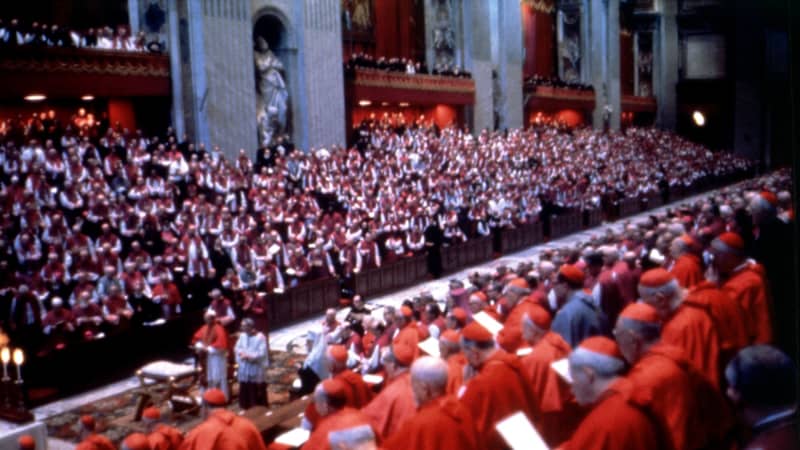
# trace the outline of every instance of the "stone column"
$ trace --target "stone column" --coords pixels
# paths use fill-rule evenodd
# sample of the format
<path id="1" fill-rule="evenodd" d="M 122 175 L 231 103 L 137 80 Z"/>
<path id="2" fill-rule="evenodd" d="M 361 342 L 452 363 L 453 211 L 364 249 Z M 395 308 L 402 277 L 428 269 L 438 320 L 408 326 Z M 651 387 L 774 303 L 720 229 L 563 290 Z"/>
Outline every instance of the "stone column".
<path id="1" fill-rule="evenodd" d="M 345 121 L 344 86 L 341 31 L 341 0 L 304 0 L 304 36 L 303 40 L 305 85 L 307 108 L 307 123 L 294 125 L 307 127 L 307 146 L 317 148 L 334 144 L 345 145 Z"/>
<path id="2" fill-rule="evenodd" d="M 178 137 L 182 137 L 185 132 L 184 113 L 182 69 L 179 36 L 179 30 L 178 7 L 177 0 L 169 0 L 167 7 L 168 45 L 168 50 L 170 62 L 170 70 L 172 94 L 172 123 Z"/>
<path id="3" fill-rule="evenodd" d="M 505 102 L 504 107 L 505 127 L 512 128 L 523 127 L 523 66 L 524 62 L 522 28 L 521 9 L 518 2 L 498 2 L 502 7 L 500 13 L 502 34 L 496 37 L 502 40 L 503 45 L 501 56 L 504 69 L 504 82 L 502 86 Z"/>
<path id="4" fill-rule="evenodd" d="M 619 130 L 621 118 L 621 96 L 620 73 L 620 33 L 619 10 L 619 0 L 606 0 L 608 22 L 607 29 L 607 65 L 608 69 L 607 76 L 607 101 L 611 111 L 609 120 L 610 130 Z"/>
<path id="5" fill-rule="evenodd" d="M 661 0 L 661 7 L 660 18 L 654 46 L 657 50 L 654 59 L 653 75 L 654 79 L 654 91 L 657 102 L 657 112 L 656 125 L 661 128 L 674 130 L 676 126 L 677 114 L 676 88 L 678 80 L 679 54 L 678 47 L 678 30 L 676 17 L 678 9 L 676 0 Z"/>
<path id="6" fill-rule="evenodd" d="M 186 0 L 186 10 L 188 33 L 189 67 L 192 82 L 190 103 L 192 123 L 190 128 L 190 132 L 196 142 L 212 145 L 209 141 L 209 132 L 206 105 L 208 90 L 206 80 L 206 58 L 204 46 L 204 36 L 205 32 L 203 11 L 201 2 L 197 0 Z"/>
<path id="7" fill-rule="evenodd" d="M 594 87 L 596 99 L 593 115 L 593 125 L 595 129 L 604 129 L 608 120 L 609 130 L 618 130 L 620 126 L 621 98 L 620 83 L 620 49 L 619 0 L 590 0 L 589 11 L 590 30 L 588 34 L 591 38 L 590 72 L 591 76 L 590 80 Z"/>
<path id="8" fill-rule="evenodd" d="M 484 129 L 493 129 L 493 92 L 491 43 L 492 39 L 490 27 L 489 2 L 482 0 L 464 0 L 464 9 L 471 5 L 471 26 L 465 26 L 465 41 L 470 41 L 466 45 L 471 48 L 471 65 L 467 68 L 471 71 L 475 84 L 475 102 L 473 110 L 473 121 L 472 128 L 477 133 Z"/>
<path id="9" fill-rule="evenodd" d="M 140 9 L 139 0 L 128 0 L 128 7 L 129 25 L 131 30 L 131 34 L 134 35 L 139 32 L 140 28 Z"/>
<path id="10" fill-rule="evenodd" d="M 608 60 L 607 55 L 608 37 L 608 22 L 607 9 L 605 0 L 590 0 L 589 11 L 589 26 L 588 34 L 591 38 L 589 51 L 591 77 L 590 79 L 595 91 L 595 108 L 593 114 L 593 127 L 600 130 L 604 129 L 605 108 L 609 101 L 607 81 L 608 77 Z"/>

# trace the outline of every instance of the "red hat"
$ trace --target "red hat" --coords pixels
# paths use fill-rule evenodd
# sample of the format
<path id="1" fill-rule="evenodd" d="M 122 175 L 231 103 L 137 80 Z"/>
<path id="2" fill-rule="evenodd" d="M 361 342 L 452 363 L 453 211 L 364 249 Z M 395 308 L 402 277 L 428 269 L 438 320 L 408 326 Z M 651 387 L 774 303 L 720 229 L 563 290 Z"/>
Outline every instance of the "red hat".
<path id="1" fill-rule="evenodd" d="M 347 388 L 344 383 L 340 380 L 336 379 L 327 379 L 322 382 L 322 387 L 328 398 L 339 400 L 346 400 L 347 396 Z"/>
<path id="2" fill-rule="evenodd" d="M 529 307 L 526 313 L 528 319 L 540 328 L 545 330 L 549 330 L 552 322 L 552 318 L 550 314 L 547 310 L 542 307 L 538 305 L 533 305 Z"/>
<path id="3" fill-rule="evenodd" d="M 640 279 L 639 285 L 644 287 L 653 288 L 657 288 L 665 285 L 675 280 L 675 277 L 668 271 L 660 267 L 649 270 L 643 273 Z"/>
<path id="4" fill-rule="evenodd" d="M 608 337 L 602 336 L 593 336 L 588 338 L 587 338 L 580 343 L 578 347 L 579 348 L 595 353 L 623 360 L 623 356 L 616 342 Z"/>
<path id="5" fill-rule="evenodd" d="M 462 330 L 462 334 L 465 340 L 477 342 L 489 342 L 493 340 L 492 334 L 485 328 L 475 321 L 473 321 Z"/>
<path id="6" fill-rule="evenodd" d="M 461 336 L 459 332 L 451 329 L 448 329 L 442 332 L 440 336 L 440 340 L 443 340 L 447 342 L 454 343 L 460 343 Z"/>
<path id="7" fill-rule="evenodd" d="M 407 318 L 412 318 L 413 316 L 413 311 L 409 306 L 405 305 L 400 308 L 401 315 Z"/>
<path id="8" fill-rule="evenodd" d="M 689 248 L 690 250 L 694 251 L 698 251 L 702 250 L 701 243 L 693 236 L 689 234 L 684 234 L 679 237 Z"/>
<path id="9" fill-rule="evenodd" d="M 392 345 L 392 353 L 396 362 L 403 366 L 409 366 L 413 363 L 415 356 L 415 349 L 403 342 L 397 342 Z"/>
<path id="10" fill-rule="evenodd" d="M 467 314 L 465 310 L 463 308 L 459 307 L 455 307 L 452 311 L 452 315 L 456 320 L 459 324 L 463 326 L 466 322 L 467 318 Z"/>
<path id="11" fill-rule="evenodd" d="M 585 275 L 584 272 L 575 266 L 570 264 L 565 264 L 560 267 L 559 271 L 559 275 L 560 275 L 571 284 L 579 285 L 583 283 Z"/>
<path id="12" fill-rule="evenodd" d="M 142 433 L 137 432 L 129 435 L 125 439 L 122 444 L 126 448 L 129 450 L 150 450 L 149 442 L 146 435 Z"/>
<path id="13" fill-rule="evenodd" d="M 208 405 L 213 406 L 223 406 L 227 403 L 227 399 L 224 392 L 217 388 L 213 388 L 206 391 L 203 395 L 203 399 Z"/>
<path id="14" fill-rule="evenodd" d="M 161 413 L 159 409 L 155 407 L 149 407 L 143 410 L 142 417 L 146 419 L 156 421 L 160 419 L 161 417 Z"/>
<path id="15" fill-rule="evenodd" d="M 92 415 L 82 415 L 80 418 L 80 422 L 84 428 L 89 429 L 87 430 L 93 431 L 96 425 L 95 420 Z"/>
<path id="16" fill-rule="evenodd" d="M 777 196 L 773 193 L 769 191 L 763 191 L 758 195 L 767 202 L 775 208 L 778 204 L 778 200 Z"/>
<path id="17" fill-rule="evenodd" d="M 519 326 L 513 326 L 511 327 L 505 327 L 501 329 L 497 336 L 497 342 L 499 346 L 509 353 L 515 353 L 522 343 L 522 334 Z"/>
<path id="18" fill-rule="evenodd" d="M 329 353 L 332 359 L 340 363 L 345 363 L 348 358 L 348 352 L 346 347 L 342 345 L 331 345 L 329 348 Z"/>
<path id="19" fill-rule="evenodd" d="M 529 285 L 527 281 L 523 278 L 519 277 L 515 277 L 509 282 L 509 286 L 513 286 L 518 288 L 527 289 L 529 288 Z"/>
<path id="20" fill-rule="evenodd" d="M 661 321 L 659 317 L 658 312 L 654 307 L 646 303 L 641 302 L 637 302 L 631 304 L 624 308 L 620 314 L 620 317 L 646 323 L 659 324 Z"/>
<path id="21" fill-rule="evenodd" d="M 719 250 L 726 250 L 736 252 L 744 252 L 744 242 L 740 235 L 736 233 L 732 232 L 725 232 L 717 237 L 717 238 L 714 240 L 728 248 L 720 248 L 720 246 L 715 246 Z"/>
<path id="22" fill-rule="evenodd" d="M 34 450 L 36 447 L 36 440 L 30 435 L 26 434 L 21 436 L 18 440 L 18 445 L 20 450 Z"/>

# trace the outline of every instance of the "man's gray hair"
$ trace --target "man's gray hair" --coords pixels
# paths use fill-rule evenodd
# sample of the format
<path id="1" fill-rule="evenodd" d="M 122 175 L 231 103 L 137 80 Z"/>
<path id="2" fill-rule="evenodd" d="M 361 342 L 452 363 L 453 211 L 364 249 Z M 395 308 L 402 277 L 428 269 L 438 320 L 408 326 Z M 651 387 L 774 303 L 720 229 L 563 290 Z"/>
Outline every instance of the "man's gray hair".
<path id="1" fill-rule="evenodd" d="M 329 443 L 332 448 L 341 447 L 348 449 L 352 449 L 369 442 L 374 442 L 376 438 L 372 428 L 368 425 L 362 425 L 337 431 L 333 431 L 328 434 L 328 439 Z"/>
<path id="2" fill-rule="evenodd" d="M 620 374 L 625 369 L 625 363 L 623 360 L 591 351 L 578 346 L 569 356 L 569 363 L 571 367 L 588 367 L 592 369 L 601 377 L 606 378 L 610 378 Z"/>
<path id="3" fill-rule="evenodd" d="M 426 356 L 418 359 L 411 365 L 411 378 L 431 387 L 435 390 L 440 392 L 444 392 L 446 388 L 448 380 L 448 365 L 442 359 L 430 356 Z"/>

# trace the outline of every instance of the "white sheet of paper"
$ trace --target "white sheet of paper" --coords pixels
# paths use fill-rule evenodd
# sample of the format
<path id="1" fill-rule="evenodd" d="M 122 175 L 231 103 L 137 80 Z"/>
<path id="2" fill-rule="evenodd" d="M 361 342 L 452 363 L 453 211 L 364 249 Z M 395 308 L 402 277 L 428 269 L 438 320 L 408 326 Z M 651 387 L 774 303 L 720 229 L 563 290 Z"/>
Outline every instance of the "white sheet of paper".
<path id="1" fill-rule="evenodd" d="M 518 412 L 495 424 L 496 429 L 510 447 L 515 450 L 548 450 L 549 448 L 543 440 L 541 436 L 528 419 L 522 412 Z"/>
<path id="2" fill-rule="evenodd" d="M 567 383 L 572 384 L 573 381 L 569 373 L 569 362 L 567 358 L 565 358 L 560 360 L 556 361 L 551 364 L 551 368 L 559 374 Z"/>
<path id="3" fill-rule="evenodd" d="M 521 348 L 516 351 L 516 354 L 521 357 L 532 353 L 533 351 L 534 350 L 530 347 L 524 347 L 526 348 Z"/>
<path id="4" fill-rule="evenodd" d="M 301 428 L 295 428 L 280 435 L 276 438 L 274 442 L 296 448 L 302 446 L 309 438 L 310 432 Z"/>
<path id="5" fill-rule="evenodd" d="M 486 313 L 482 311 L 473 315 L 473 319 L 490 332 L 493 336 L 497 336 L 497 335 L 503 327 L 503 324 L 497 321 Z"/>
<path id="6" fill-rule="evenodd" d="M 369 384 L 373 384 L 376 385 L 382 383 L 384 379 L 383 377 L 379 375 L 369 374 L 365 374 L 361 376 L 365 383 Z"/>
<path id="7" fill-rule="evenodd" d="M 439 344 L 438 340 L 432 337 L 430 337 L 423 341 L 418 343 L 418 347 L 423 351 L 429 355 L 435 357 L 440 357 Z"/>

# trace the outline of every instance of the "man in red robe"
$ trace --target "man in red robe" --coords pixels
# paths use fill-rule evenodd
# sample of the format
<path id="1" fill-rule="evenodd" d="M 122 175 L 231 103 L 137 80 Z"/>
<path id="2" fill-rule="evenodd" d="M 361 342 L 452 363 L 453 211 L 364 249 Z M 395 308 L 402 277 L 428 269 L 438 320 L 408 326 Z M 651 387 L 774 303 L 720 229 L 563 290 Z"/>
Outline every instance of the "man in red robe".
<path id="1" fill-rule="evenodd" d="M 343 430 L 358 426 L 370 424 L 370 418 L 360 411 L 350 407 L 346 406 L 347 398 L 347 388 L 341 380 L 327 379 L 317 385 L 314 394 L 314 400 L 315 408 L 322 417 L 302 449 L 307 450 L 327 450 L 331 449 L 329 442 L 329 434 L 336 431 Z"/>
<path id="2" fill-rule="evenodd" d="M 720 348 L 719 337 L 710 313 L 710 306 L 699 298 L 686 298 L 675 276 L 661 267 L 645 272 L 640 279 L 639 290 L 641 300 L 656 309 L 662 322 L 661 342 L 683 349 L 689 360 L 714 386 L 719 387 Z"/>
<path id="3" fill-rule="evenodd" d="M 229 346 L 227 333 L 222 325 L 217 322 L 216 315 L 213 310 L 209 309 L 204 315 L 206 323 L 193 335 L 192 342 L 195 349 L 205 357 L 206 367 L 205 366 L 207 384 L 209 388 L 219 388 L 227 394 L 227 353 Z"/>
<path id="4" fill-rule="evenodd" d="M 676 238 L 671 242 L 670 252 L 674 262 L 670 271 L 677 280 L 678 284 L 684 288 L 691 288 L 698 284 L 704 280 L 704 273 L 702 263 L 699 252 L 703 249 L 698 242 L 693 237 L 688 234 L 684 234 Z"/>
<path id="5" fill-rule="evenodd" d="M 663 449 L 658 425 L 650 418 L 642 399 L 638 398 L 630 381 L 621 376 L 625 366 L 624 360 L 615 342 L 605 337 L 598 336 L 585 339 L 569 356 L 569 373 L 573 381 L 572 388 L 578 403 L 585 406 L 593 406 L 591 411 L 578 427 L 573 436 L 558 449 L 564 450 L 626 450 Z"/>
<path id="6" fill-rule="evenodd" d="M 533 424 L 534 414 L 531 406 L 532 396 L 521 365 L 517 356 L 509 354 L 501 349 L 496 349 L 494 340 L 490 332 L 475 321 L 463 328 L 462 335 L 462 345 L 464 353 L 471 368 L 477 374 L 468 381 L 460 401 L 470 410 L 478 436 L 478 447 L 482 449 L 505 449 L 507 445 L 495 428 L 497 422 L 521 410 Z"/>
<path id="7" fill-rule="evenodd" d="M 660 342 L 661 320 L 656 309 L 645 303 L 639 302 L 630 305 L 623 310 L 613 332 L 621 352 L 631 366 L 627 377 L 637 391 L 649 398 L 649 409 L 665 431 L 665 438 L 672 449 L 691 449 L 706 448 L 724 443 L 731 426 L 731 417 L 727 405 L 719 392 L 687 359 L 682 349 Z"/>
<path id="8" fill-rule="evenodd" d="M 418 408 L 417 413 L 403 424 L 382 446 L 388 450 L 477 450 L 477 438 L 469 411 L 454 396 L 446 394 L 448 379 L 448 366 L 442 359 L 426 356 L 417 360 L 411 367 L 411 381 L 415 402 Z"/>
<path id="9" fill-rule="evenodd" d="M 537 306 L 523 318 L 522 331 L 525 342 L 531 346 L 531 352 L 520 359 L 526 379 L 530 385 L 535 402 L 536 420 L 535 425 L 548 445 L 555 446 L 565 441 L 573 432 L 583 417 L 583 410 L 576 403 L 569 384 L 551 368 L 551 364 L 568 356 L 572 350 L 568 343 L 558 334 L 550 331 L 551 316 L 544 308 Z"/>
<path id="10" fill-rule="evenodd" d="M 391 349 L 385 354 L 382 360 L 386 373 L 386 385 L 383 389 L 363 410 L 377 432 L 377 436 L 382 439 L 393 435 L 405 421 L 414 416 L 416 409 L 414 402 L 409 369 L 414 360 L 416 351 L 403 343 L 399 342 L 392 345 Z"/>
<path id="11" fill-rule="evenodd" d="M 457 395 L 464 383 L 464 369 L 467 364 L 466 358 L 461 351 L 461 335 L 457 330 L 448 329 L 443 332 L 439 338 L 439 344 L 440 358 L 444 360 L 448 366 L 448 379 L 446 391 L 447 395 Z"/>
<path id="12" fill-rule="evenodd" d="M 347 368 L 348 350 L 342 345 L 333 345 L 328 348 L 327 356 L 327 360 L 332 377 L 341 381 L 346 385 L 348 393 L 348 399 L 347 406 L 359 409 L 367 405 L 373 397 L 373 392 L 360 375 Z"/>
<path id="13" fill-rule="evenodd" d="M 744 313 L 746 329 L 750 344 L 766 344 L 772 342 L 772 307 L 767 294 L 768 290 L 767 283 L 762 266 L 751 259 L 746 258 L 744 241 L 738 234 L 727 231 L 712 241 L 711 250 L 714 256 L 713 265 L 718 272 L 722 283 L 722 290 L 726 293 L 740 305 Z"/>
<path id="14" fill-rule="evenodd" d="M 189 432 L 180 447 L 181 450 L 266 450 L 261 434 L 251 421 L 223 408 L 228 400 L 220 389 L 209 389 L 203 394 L 203 399 L 209 410 L 208 417 L 199 425 Z"/>

